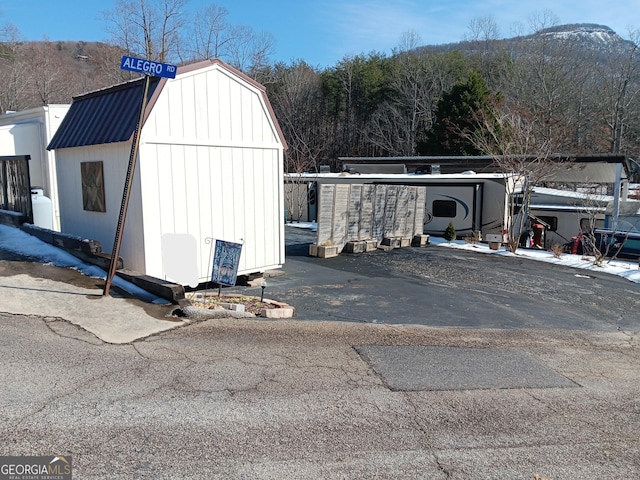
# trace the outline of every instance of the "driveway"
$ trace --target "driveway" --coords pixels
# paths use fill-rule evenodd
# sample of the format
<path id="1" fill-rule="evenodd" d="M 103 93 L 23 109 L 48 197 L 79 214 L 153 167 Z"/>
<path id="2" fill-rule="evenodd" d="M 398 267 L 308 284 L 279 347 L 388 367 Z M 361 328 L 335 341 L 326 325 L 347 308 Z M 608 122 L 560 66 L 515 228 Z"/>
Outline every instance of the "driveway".
<path id="1" fill-rule="evenodd" d="M 359 254 L 347 254 L 325 259 L 308 256 L 308 245 L 316 238 L 313 232 L 287 227 L 287 259 L 283 269 L 266 279 L 265 296 L 290 303 L 296 308 L 296 318 L 302 320 L 330 319 L 356 322 L 480 328 L 556 328 L 602 330 L 637 330 L 640 326 L 640 285 L 616 276 L 591 271 L 587 272 L 528 259 L 478 254 L 432 246 L 421 248 L 408 248 Z M 253 294 L 260 295 L 260 288 L 253 288 Z"/>

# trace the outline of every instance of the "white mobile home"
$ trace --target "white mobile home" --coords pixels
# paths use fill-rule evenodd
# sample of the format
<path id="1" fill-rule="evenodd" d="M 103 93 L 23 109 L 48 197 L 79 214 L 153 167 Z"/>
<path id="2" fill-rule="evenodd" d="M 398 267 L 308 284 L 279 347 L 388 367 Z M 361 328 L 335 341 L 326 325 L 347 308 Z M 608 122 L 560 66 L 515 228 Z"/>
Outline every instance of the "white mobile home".
<path id="1" fill-rule="evenodd" d="M 531 215 L 545 222 L 548 226 L 545 231 L 544 248 L 551 248 L 554 244 L 562 245 L 568 243 L 582 231 L 587 231 L 605 227 L 605 213 L 607 205 L 613 201 L 613 197 L 608 195 L 583 193 L 579 192 L 540 187 L 534 187 L 531 196 L 529 211 Z"/>
<path id="2" fill-rule="evenodd" d="M 479 174 L 471 173 L 451 174 L 349 174 L 345 172 L 338 174 L 294 174 L 287 176 L 287 182 L 307 184 L 311 190 L 307 197 L 313 201 L 308 203 L 304 216 L 311 220 L 316 220 L 315 204 L 320 191 L 320 186 L 324 184 L 381 184 L 426 186 L 424 233 L 436 236 L 442 236 L 449 223 L 453 222 L 458 236 L 466 236 L 479 231 L 484 236 L 489 233 L 501 234 L 508 222 L 509 203 L 512 194 L 521 191 L 514 175 L 497 173 Z M 286 190 L 300 198 L 300 192 L 288 187 Z M 296 201 L 287 200 L 291 205 Z"/>
<path id="3" fill-rule="evenodd" d="M 51 199 L 53 212 L 52 225 L 55 230 L 60 230 L 60 217 L 58 205 L 58 191 L 55 161 L 55 152 L 47 150 L 47 146 L 62 122 L 70 106 L 53 104 L 16 112 L 10 112 L 0 115 L 0 156 L 25 155 L 30 155 L 29 169 L 31 186 L 42 188 L 45 196 Z"/>
<path id="4" fill-rule="evenodd" d="M 156 277 L 190 285 L 211 279 L 212 250 L 216 239 L 243 244 L 238 273 L 243 275 L 280 267 L 284 262 L 283 190 L 283 156 L 285 142 L 263 87 L 218 59 L 179 67 L 175 79 L 152 78 L 148 103 L 139 137 L 140 144 L 120 253 L 126 268 Z M 57 153 L 62 231 L 100 241 L 108 254 L 112 250 L 135 127 L 139 118 L 144 78 L 76 97 L 66 118 L 49 146 Z"/>

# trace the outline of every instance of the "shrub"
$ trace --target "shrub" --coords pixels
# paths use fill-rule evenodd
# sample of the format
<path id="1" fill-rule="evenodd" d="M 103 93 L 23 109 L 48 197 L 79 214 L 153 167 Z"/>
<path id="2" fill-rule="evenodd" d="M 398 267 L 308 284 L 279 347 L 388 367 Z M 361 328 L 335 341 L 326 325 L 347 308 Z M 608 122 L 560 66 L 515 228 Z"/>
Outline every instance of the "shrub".
<path id="1" fill-rule="evenodd" d="M 456 232 L 454 226 L 452 222 L 449 222 L 449 224 L 446 229 L 444 233 L 444 238 L 449 242 L 450 242 L 456 238 Z"/>

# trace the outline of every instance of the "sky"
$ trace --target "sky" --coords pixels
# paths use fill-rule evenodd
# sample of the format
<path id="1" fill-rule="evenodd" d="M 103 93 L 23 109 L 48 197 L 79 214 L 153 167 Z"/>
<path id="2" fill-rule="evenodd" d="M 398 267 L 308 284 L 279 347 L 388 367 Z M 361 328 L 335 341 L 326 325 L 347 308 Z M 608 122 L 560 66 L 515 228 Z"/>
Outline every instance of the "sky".
<path id="1" fill-rule="evenodd" d="M 613 2 L 598 0 L 362 0 L 187 0 L 187 7 L 191 10 L 214 3 L 228 10 L 228 23 L 235 25 L 246 25 L 258 32 L 269 32 L 275 39 L 275 51 L 271 61 L 290 63 L 297 60 L 303 60 L 313 66 L 322 68 L 333 66 L 345 57 L 376 52 L 389 56 L 400 43 L 402 35 L 408 32 L 416 32 L 423 45 L 436 45 L 461 41 L 470 34 L 469 26 L 471 21 L 490 16 L 499 28 L 500 38 L 508 38 L 520 33 L 531 33 L 531 18 L 551 12 L 561 24 L 574 23 L 596 23 L 610 27 L 624 38 L 628 38 L 630 29 L 640 29 L 640 0 L 624 0 Z M 102 13 L 115 8 L 116 0 L 0 0 L 0 26 L 8 22 L 17 27 L 23 40 L 80 41 L 109 41 L 108 29 Z"/>

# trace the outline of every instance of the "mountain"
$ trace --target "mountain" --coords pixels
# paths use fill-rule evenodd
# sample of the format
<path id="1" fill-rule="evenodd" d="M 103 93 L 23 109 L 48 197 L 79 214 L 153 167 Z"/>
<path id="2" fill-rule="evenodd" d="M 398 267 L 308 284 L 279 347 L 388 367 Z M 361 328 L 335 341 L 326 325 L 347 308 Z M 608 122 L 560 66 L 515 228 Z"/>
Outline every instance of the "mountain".
<path id="1" fill-rule="evenodd" d="M 431 51 L 440 52 L 456 50 L 466 53 L 477 53 L 480 45 L 491 43 L 494 47 L 503 48 L 508 51 L 516 51 L 532 42 L 540 40 L 555 40 L 557 45 L 569 43 L 589 51 L 603 51 L 614 47 L 627 49 L 635 47 L 633 42 L 624 39 L 608 26 L 588 23 L 579 23 L 577 24 L 565 24 L 542 29 L 532 34 L 523 36 L 485 41 L 463 41 L 456 43 L 418 47 L 417 51 Z"/>
<path id="2" fill-rule="evenodd" d="M 540 30 L 531 36 L 540 37 L 545 36 L 552 37 L 559 40 L 568 40 L 577 41 L 585 44 L 602 45 L 607 45 L 624 42 L 624 39 L 617 34 L 614 30 L 609 27 L 601 25 L 584 23 L 586 24 L 569 24 L 552 27 Z"/>

